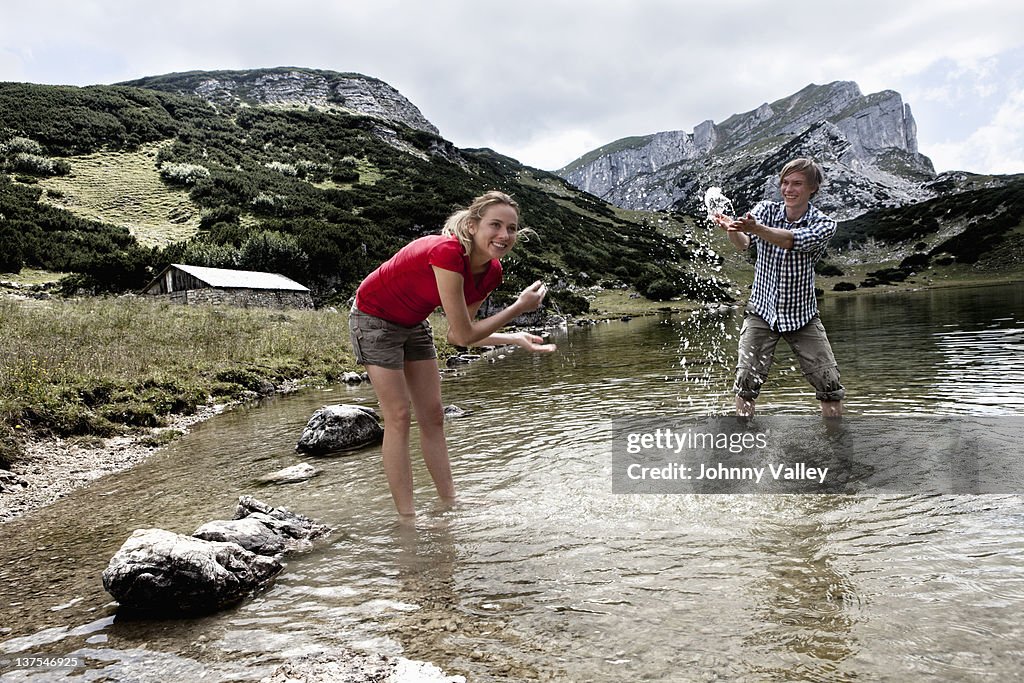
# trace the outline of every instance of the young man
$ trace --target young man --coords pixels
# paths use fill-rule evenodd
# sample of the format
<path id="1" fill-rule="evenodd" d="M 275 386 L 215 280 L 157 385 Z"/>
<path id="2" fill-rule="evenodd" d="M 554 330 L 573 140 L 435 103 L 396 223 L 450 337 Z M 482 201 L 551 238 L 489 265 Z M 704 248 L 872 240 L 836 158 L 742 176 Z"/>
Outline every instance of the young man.
<path id="1" fill-rule="evenodd" d="M 810 159 L 798 158 L 786 164 L 779 175 L 783 202 L 762 202 L 743 217 L 733 218 L 719 213 L 713 217 L 737 249 L 744 250 L 755 242 L 757 250 L 754 279 L 741 332 L 735 386 L 737 415 L 753 416 L 757 397 L 771 367 L 779 338 L 784 336 L 798 358 L 804 375 L 815 388 L 823 417 L 841 416 L 845 391 L 840 381 L 840 373 L 824 328 L 820 320 L 814 290 L 814 267 L 836 230 L 836 222 L 809 203 L 824 180 L 820 166 Z"/>

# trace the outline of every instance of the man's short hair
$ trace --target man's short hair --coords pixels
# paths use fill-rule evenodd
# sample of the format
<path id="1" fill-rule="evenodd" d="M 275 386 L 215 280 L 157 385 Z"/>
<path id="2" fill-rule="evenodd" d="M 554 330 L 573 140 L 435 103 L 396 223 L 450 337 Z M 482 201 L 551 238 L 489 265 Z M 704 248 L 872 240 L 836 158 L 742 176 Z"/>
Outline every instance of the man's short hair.
<path id="1" fill-rule="evenodd" d="M 813 194 L 820 188 L 824 181 L 823 173 L 820 165 L 811 159 L 807 158 L 798 158 L 790 161 L 783 167 L 780 173 L 780 181 L 792 173 L 799 172 L 814 186 Z"/>

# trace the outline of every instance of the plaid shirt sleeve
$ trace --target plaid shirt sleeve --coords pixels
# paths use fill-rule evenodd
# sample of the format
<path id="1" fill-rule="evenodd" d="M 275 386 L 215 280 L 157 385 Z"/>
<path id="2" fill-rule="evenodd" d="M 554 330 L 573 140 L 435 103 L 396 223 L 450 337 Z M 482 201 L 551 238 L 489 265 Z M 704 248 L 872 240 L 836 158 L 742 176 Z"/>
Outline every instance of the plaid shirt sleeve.
<path id="1" fill-rule="evenodd" d="M 803 252 L 811 252 L 823 250 L 836 231 L 837 225 L 835 221 L 816 209 L 811 209 L 808 214 L 793 231 L 794 235 L 793 250 Z"/>

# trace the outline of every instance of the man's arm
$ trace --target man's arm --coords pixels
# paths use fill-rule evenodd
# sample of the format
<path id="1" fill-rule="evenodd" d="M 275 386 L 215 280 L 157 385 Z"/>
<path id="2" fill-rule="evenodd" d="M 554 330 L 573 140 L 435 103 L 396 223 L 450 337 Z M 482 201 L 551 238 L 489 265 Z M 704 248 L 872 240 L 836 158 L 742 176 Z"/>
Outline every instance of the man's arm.
<path id="1" fill-rule="evenodd" d="M 751 214 L 747 213 L 743 217 L 733 220 L 728 228 L 731 240 L 731 231 L 740 231 L 749 242 L 749 235 L 754 235 L 767 242 L 786 250 L 792 249 L 794 245 L 794 232 L 790 229 L 769 227 L 758 223 Z"/>
<path id="2" fill-rule="evenodd" d="M 713 219 L 721 228 L 725 230 L 730 241 L 738 250 L 744 250 L 748 248 L 751 242 L 750 235 L 755 235 L 765 241 L 785 249 L 792 249 L 794 244 L 794 234 L 791 230 L 780 228 L 773 228 L 759 224 L 751 214 L 748 213 L 742 217 L 733 219 L 722 214 L 714 214 Z"/>

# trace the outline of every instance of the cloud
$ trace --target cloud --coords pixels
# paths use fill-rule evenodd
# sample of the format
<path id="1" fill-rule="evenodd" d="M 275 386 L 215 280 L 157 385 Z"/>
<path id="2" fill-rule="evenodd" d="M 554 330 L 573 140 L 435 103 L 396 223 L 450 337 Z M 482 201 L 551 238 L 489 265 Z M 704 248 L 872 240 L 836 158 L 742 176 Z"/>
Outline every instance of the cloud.
<path id="1" fill-rule="evenodd" d="M 1012 93 L 998 108 L 990 121 L 979 128 L 964 140 L 934 144 L 930 152 L 937 169 L 977 170 L 982 168 L 988 173 L 1024 173 L 1024 89 Z"/>
<path id="2" fill-rule="evenodd" d="M 10 81 L 21 81 L 25 80 L 24 75 L 23 61 L 20 55 L 16 54 L 13 50 L 5 49 L 0 49 L 0 73 L 4 74 L 4 79 Z"/>
<path id="3" fill-rule="evenodd" d="M 991 112 L 963 108 L 967 96 L 997 99 L 1006 91 L 990 60 L 1024 45 L 1024 4 L 993 0 L 904 0 L 868 0 L 839 4 L 792 0 L 784 6 L 752 0 L 638 0 L 631 2 L 556 0 L 440 0 L 428 4 L 395 0 L 295 0 L 283 4 L 274 0 L 188 0 L 159 4 L 89 0 L 41 0 L 7 7 L 0 29 L 0 79 L 73 84 L 109 83 L 175 71 L 295 66 L 359 72 L 384 80 L 401 91 L 457 146 L 488 146 L 535 166 L 553 168 L 568 162 L 581 145 L 667 130 L 689 130 L 706 118 L 718 121 L 796 92 L 808 84 L 852 79 L 867 93 L 885 89 L 899 90 L 914 108 L 926 155 L 923 132 L 955 129 L 960 140 L 989 122 Z M 950 144 L 956 140 L 938 132 L 930 138 Z M 919 108 L 917 94 L 930 101 Z M 947 82 L 946 73 L 961 74 Z"/>

